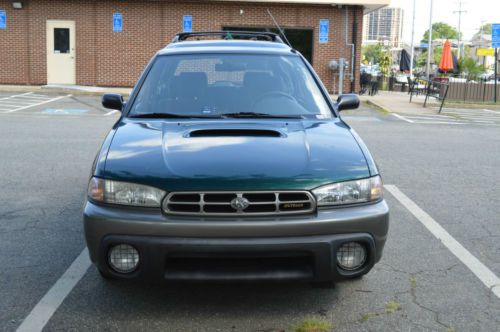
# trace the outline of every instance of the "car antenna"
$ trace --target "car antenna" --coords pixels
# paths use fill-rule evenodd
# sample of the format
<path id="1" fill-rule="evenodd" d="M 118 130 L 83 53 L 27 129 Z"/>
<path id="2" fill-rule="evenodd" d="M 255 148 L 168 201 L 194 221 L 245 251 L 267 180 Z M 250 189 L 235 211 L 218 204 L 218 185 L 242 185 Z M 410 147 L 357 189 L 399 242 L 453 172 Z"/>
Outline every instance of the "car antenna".
<path id="1" fill-rule="evenodd" d="M 275 19 L 270 10 L 267 7 L 267 11 L 270 16 L 272 19 L 274 23 L 278 29 L 280 33 L 285 40 L 289 47 L 293 48 L 286 36 L 283 30 Z"/>

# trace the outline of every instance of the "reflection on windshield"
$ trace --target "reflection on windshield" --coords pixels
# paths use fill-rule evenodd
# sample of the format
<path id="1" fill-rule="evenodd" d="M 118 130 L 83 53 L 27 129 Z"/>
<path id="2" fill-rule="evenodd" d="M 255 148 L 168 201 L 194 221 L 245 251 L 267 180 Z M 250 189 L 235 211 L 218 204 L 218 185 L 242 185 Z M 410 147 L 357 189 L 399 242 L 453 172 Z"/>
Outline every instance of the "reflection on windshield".
<path id="1" fill-rule="evenodd" d="M 216 55 L 188 55 L 160 56 L 155 62 L 134 102 L 130 116 L 143 117 L 149 114 L 177 116 L 210 117 L 228 114 L 244 114 L 251 116 L 263 115 L 301 117 L 332 117 L 332 113 L 316 82 L 300 57 L 296 56 L 220 54 Z"/>

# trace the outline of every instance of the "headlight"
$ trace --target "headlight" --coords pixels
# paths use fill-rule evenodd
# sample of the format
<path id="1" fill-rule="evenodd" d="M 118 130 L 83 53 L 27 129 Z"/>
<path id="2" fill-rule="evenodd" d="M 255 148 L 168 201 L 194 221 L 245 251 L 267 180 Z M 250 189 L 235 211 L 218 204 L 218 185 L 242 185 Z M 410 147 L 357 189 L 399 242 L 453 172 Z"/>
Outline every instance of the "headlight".
<path id="1" fill-rule="evenodd" d="M 382 197 L 382 182 L 380 176 L 376 176 L 371 178 L 337 183 L 327 185 L 317 188 L 312 191 L 316 198 L 318 206 L 334 206 L 338 205 L 351 204 L 375 201 Z"/>
<path id="2" fill-rule="evenodd" d="M 90 181 L 88 191 L 89 198 L 95 201 L 106 203 L 114 204 L 138 206 L 151 207 L 160 207 L 162 198 L 165 196 L 166 192 L 153 187 L 138 184 L 123 182 L 102 179 L 93 177 Z"/>

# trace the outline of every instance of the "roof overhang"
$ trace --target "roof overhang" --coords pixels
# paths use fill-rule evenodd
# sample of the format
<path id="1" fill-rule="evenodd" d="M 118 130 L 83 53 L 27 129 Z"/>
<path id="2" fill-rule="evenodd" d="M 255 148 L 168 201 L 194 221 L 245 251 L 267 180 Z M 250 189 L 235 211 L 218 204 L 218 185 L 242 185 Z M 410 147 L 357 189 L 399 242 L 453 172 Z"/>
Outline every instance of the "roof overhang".
<path id="1" fill-rule="evenodd" d="M 390 5 L 390 0 L 331 0 L 217 0 L 215 1 L 238 2 L 268 3 L 271 4 L 281 3 L 290 4 L 299 4 L 322 5 L 329 5 L 333 6 L 342 5 L 351 5 L 362 6 L 365 8 L 364 12 L 366 14 L 376 10 Z"/>

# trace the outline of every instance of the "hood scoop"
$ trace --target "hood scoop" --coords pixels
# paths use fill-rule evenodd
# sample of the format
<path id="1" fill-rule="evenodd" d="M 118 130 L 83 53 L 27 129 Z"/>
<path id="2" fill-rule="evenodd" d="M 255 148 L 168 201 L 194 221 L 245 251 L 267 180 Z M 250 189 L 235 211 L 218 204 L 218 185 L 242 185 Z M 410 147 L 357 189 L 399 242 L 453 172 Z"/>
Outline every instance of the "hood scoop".
<path id="1" fill-rule="evenodd" d="M 189 133 L 188 137 L 284 137 L 285 135 L 279 131 L 266 129 L 247 129 L 227 128 L 222 129 L 204 129 L 194 130 Z"/>

